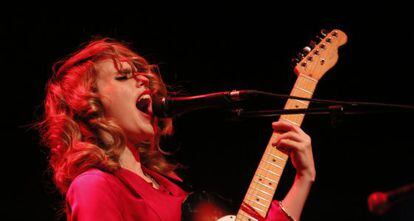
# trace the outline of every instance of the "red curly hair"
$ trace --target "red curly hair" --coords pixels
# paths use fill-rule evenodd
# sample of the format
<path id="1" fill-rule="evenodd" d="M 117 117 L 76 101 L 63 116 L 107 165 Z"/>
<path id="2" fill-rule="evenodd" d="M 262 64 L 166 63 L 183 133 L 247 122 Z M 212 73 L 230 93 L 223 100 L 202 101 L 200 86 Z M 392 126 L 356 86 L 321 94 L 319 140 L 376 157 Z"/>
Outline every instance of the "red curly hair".
<path id="1" fill-rule="evenodd" d="M 96 81 L 97 76 L 96 63 L 106 59 L 112 59 L 116 68 L 120 68 L 120 61 L 126 61 L 137 70 L 149 73 L 152 96 L 166 96 L 167 90 L 158 72 L 142 57 L 135 53 L 125 44 L 111 39 L 105 38 L 91 42 L 65 59 L 56 63 L 53 68 L 53 75 L 47 85 L 46 92 L 44 120 L 41 125 L 41 135 L 44 142 L 50 149 L 50 157 L 49 162 L 54 174 L 54 181 L 61 193 L 65 194 L 73 179 L 83 172 L 91 168 L 98 168 L 108 172 L 112 172 L 119 168 L 119 157 L 126 145 L 126 138 L 121 128 L 115 123 L 104 117 L 104 110 L 97 90 Z M 139 150 L 141 157 L 141 163 L 145 166 L 164 174 L 168 174 L 174 170 L 175 166 L 167 162 L 159 150 L 159 140 L 162 135 L 170 134 L 172 130 L 172 119 L 155 119 L 156 132 L 155 143 L 143 146 Z"/>

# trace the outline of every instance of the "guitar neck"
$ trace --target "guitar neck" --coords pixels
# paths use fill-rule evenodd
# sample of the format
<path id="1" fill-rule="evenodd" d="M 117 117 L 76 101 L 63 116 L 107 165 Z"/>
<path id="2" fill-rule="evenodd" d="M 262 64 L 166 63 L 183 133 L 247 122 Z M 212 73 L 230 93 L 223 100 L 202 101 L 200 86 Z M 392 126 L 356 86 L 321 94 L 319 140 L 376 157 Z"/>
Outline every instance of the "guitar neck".
<path id="1" fill-rule="evenodd" d="M 256 216 L 265 217 L 269 209 L 286 163 L 288 159 L 288 156 L 271 145 L 276 139 L 278 135 L 277 133 L 273 133 L 268 143 L 264 153 L 243 201 L 242 208 L 247 208 L 251 211 L 255 211 Z M 290 95 L 300 97 L 311 98 L 316 87 L 318 81 L 308 76 L 299 74 L 299 75 L 292 90 Z M 309 105 L 309 101 L 298 100 L 292 99 L 288 99 L 284 109 L 298 109 L 307 108 Z M 289 115 L 282 115 L 279 119 L 287 121 L 292 124 L 299 126 L 301 125 L 304 118 L 304 114 L 291 114 Z M 244 220 L 248 221 L 257 220 L 254 215 L 245 211 L 245 209 L 239 209 L 236 220 Z"/>

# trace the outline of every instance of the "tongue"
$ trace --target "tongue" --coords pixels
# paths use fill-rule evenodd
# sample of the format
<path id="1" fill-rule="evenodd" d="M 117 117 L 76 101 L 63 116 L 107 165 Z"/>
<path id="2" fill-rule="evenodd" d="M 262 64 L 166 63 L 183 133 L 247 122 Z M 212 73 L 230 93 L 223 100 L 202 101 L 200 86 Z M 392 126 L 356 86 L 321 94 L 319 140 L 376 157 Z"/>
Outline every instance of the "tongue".
<path id="1" fill-rule="evenodd" d="M 145 113 L 148 113 L 148 109 L 150 102 L 150 100 L 148 99 L 141 99 L 141 100 L 137 102 L 136 107 L 141 111 Z"/>

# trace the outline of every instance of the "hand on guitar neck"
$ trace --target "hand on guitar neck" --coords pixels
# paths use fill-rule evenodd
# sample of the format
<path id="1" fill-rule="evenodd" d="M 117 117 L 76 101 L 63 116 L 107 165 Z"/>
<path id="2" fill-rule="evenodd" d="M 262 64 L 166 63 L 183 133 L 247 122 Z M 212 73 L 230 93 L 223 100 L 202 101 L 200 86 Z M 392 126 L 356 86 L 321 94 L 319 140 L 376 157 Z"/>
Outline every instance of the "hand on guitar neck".
<path id="1" fill-rule="evenodd" d="M 272 145 L 279 150 L 289 156 L 293 165 L 296 170 L 296 179 L 290 190 L 282 202 L 287 213 L 298 221 L 299 219 L 312 184 L 315 180 L 316 174 L 312 152 L 311 139 L 300 127 L 281 120 L 272 124 L 276 138 Z"/>
<path id="2" fill-rule="evenodd" d="M 313 182 L 315 179 L 316 174 L 313 157 L 311 144 L 311 140 L 310 136 L 305 133 L 300 127 L 281 120 L 277 122 L 273 122 L 272 126 L 276 135 L 276 140 L 271 144 L 279 150 L 290 156 L 291 161 L 296 170 L 297 179 L 304 179 Z"/>

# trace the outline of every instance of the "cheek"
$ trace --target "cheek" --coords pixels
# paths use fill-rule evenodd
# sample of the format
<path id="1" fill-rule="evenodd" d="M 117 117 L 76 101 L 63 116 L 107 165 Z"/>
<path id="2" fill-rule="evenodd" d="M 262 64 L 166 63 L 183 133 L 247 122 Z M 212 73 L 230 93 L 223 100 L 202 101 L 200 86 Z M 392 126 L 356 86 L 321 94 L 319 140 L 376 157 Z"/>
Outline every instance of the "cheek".
<path id="1" fill-rule="evenodd" d="M 127 92 L 126 88 L 120 88 L 108 87 L 102 89 L 101 98 L 104 107 L 105 113 L 108 117 L 119 117 L 123 115 L 128 108 L 128 106 L 131 106 L 132 101 L 131 92 Z"/>

